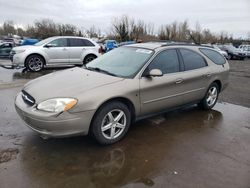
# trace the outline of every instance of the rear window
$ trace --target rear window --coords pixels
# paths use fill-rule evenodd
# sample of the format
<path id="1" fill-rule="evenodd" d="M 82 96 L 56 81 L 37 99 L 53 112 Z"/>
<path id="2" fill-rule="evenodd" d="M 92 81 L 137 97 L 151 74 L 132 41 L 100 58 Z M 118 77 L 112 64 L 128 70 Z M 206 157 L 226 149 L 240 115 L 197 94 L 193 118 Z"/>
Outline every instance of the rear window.
<path id="1" fill-rule="evenodd" d="M 206 66 L 207 66 L 206 62 L 202 56 L 197 53 L 187 49 L 180 49 L 180 52 L 182 56 L 185 67 L 185 69 L 186 71 L 191 70 L 202 68 Z"/>
<path id="2" fill-rule="evenodd" d="M 220 53 L 210 49 L 200 48 L 200 51 L 212 61 L 216 64 L 221 65 L 226 63 L 226 60 L 225 59 Z"/>

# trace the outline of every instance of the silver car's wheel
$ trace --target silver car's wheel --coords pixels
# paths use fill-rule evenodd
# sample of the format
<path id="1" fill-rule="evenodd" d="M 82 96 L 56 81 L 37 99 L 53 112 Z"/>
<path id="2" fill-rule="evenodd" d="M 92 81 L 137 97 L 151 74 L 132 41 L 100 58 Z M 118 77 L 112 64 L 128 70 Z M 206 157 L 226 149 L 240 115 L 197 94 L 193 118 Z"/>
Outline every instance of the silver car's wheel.
<path id="1" fill-rule="evenodd" d="M 213 106 L 215 103 L 218 97 L 218 92 L 216 87 L 214 86 L 212 87 L 210 87 L 208 93 L 206 100 L 207 101 L 207 105 L 209 106 Z"/>
<path id="2" fill-rule="evenodd" d="M 31 56 L 27 59 L 26 64 L 27 68 L 32 71 L 37 72 L 43 69 L 44 65 L 44 60 L 42 59 L 43 58 L 37 55 L 33 55 Z"/>
<path id="3" fill-rule="evenodd" d="M 127 119 L 125 114 L 122 110 L 118 109 L 116 109 L 111 111 L 106 114 L 102 121 L 101 130 L 104 137 L 108 139 L 114 139 L 120 136 L 124 130 L 126 126 L 126 123 Z"/>
<path id="4" fill-rule="evenodd" d="M 85 58 L 83 63 L 86 64 L 90 62 L 96 58 L 96 56 L 92 55 L 87 55 Z"/>
<path id="5" fill-rule="evenodd" d="M 212 83 L 209 87 L 205 96 L 200 102 L 199 104 L 203 109 L 207 110 L 213 108 L 217 101 L 219 94 L 219 88 L 218 84 L 214 82 L 215 83 Z"/>
<path id="6" fill-rule="evenodd" d="M 118 141 L 124 137 L 128 130 L 131 122 L 131 114 L 130 110 L 127 105 L 119 101 L 112 101 L 100 107 L 96 113 L 93 119 L 91 126 L 90 132 L 95 139 L 101 144 L 105 144 L 105 145 L 114 143 Z"/>

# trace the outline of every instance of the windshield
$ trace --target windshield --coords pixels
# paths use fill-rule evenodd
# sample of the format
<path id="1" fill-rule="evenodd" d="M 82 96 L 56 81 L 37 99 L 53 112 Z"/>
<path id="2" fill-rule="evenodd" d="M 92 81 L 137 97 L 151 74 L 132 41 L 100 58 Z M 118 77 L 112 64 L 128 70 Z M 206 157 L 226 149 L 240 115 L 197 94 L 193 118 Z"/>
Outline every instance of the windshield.
<path id="1" fill-rule="evenodd" d="M 120 47 L 109 52 L 92 61 L 85 66 L 89 69 L 94 69 L 92 68 L 103 70 L 117 76 L 122 77 L 130 78 L 134 77 L 141 68 L 146 62 L 153 54 L 153 51 L 151 50 L 139 48 L 127 47 Z"/>
<path id="2" fill-rule="evenodd" d="M 39 42 L 33 45 L 36 46 L 41 46 L 49 42 L 54 38 L 51 37 L 43 40 L 42 40 Z"/>

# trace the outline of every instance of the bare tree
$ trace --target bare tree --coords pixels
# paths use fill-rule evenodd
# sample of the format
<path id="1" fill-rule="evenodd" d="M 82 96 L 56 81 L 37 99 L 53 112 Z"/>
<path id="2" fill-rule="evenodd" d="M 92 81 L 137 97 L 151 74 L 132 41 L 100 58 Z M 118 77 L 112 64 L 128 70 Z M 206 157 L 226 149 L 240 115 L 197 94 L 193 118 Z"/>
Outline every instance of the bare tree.
<path id="1" fill-rule="evenodd" d="M 10 20 L 6 21 L 3 23 L 3 35 L 9 35 L 10 36 L 16 34 L 16 31 L 14 26 L 14 22 Z"/>
<path id="2" fill-rule="evenodd" d="M 88 37 L 93 38 L 100 38 L 101 36 L 101 30 L 96 28 L 94 25 L 90 27 L 86 32 Z"/>
<path id="3" fill-rule="evenodd" d="M 125 15 L 119 18 L 115 18 L 112 22 L 112 28 L 114 35 L 118 36 L 119 41 L 125 41 L 129 39 L 129 20 L 128 16 Z"/>
<path id="4" fill-rule="evenodd" d="M 133 20 L 131 23 L 130 39 L 133 40 L 138 41 L 139 39 L 143 40 L 142 39 L 146 34 L 147 36 L 147 27 L 143 20 L 138 20 L 136 24 Z"/>

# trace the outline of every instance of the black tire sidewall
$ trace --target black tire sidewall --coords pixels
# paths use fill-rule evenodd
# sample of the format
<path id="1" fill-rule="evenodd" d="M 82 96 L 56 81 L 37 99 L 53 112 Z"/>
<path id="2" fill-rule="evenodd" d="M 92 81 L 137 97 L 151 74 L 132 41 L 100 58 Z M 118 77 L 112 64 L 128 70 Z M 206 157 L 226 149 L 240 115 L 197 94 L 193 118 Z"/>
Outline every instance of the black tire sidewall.
<path id="1" fill-rule="evenodd" d="M 112 144 L 119 141 L 120 140 L 124 137 L 128 130 L 130 126 L 131 122 L 131 114 L 128 107 L 123 103 L 118 101 L 114 101 L 106 104 L 99 109 L 94 116 L 91 126 L 91 134 L 96 140 L 99 144 L 105 145 Z M 102 133 L 101 128 L 102 121 L 106 114 L 114 109 L 118 109 L 122 110 L 125 113 L 126 117 L 126 126 L 122 133 L 119 137 L 116 138 L 111 140 L 104 137 Z"/>
<path id="2" fill-rule="evenodd" d="M 209 110 L 213 108 L 217 102 L 219 95 L 219 88 L 218 84 L 214 82 L 214 83 L 211 84 L 208 89 L 205 96 L 200 103 L 200 106 L 203 108 L 201 109 L 208 110 Z M 209 106 L 207 102 L 207 99 L 208 93 L 211 87 L 216 87 L 217 91 L 217 96 L 216 100 L 212 106 Z"/>
<path id="3" fill-rule="evenodd" d="M 96 56 L 92 55 L 88 55 L 84 58 L 83 63 L 85 65 L 90 62 L 96 58 L 98 58 Z M 93 57 L 91 58 L 93 58 L 91 61 L 87 62 L 85 61 L 89 58 Z"/>
<path id="4" fill-rule="evenodd" d="M 26 60 L 25 65 L 27 69 L 33 72 L 37 72 L 41 71 L 44 67 L 45 62 L 44 61 L 42 57 L 38 55 L 33 55 L 29 56 Z M 29 62 L 31 58 L 39 58 L 42 62 L 43 63 L 41 69 L 37 71 L 35 71 L 31 69 L 30 70 L 29 63 Z"/>

